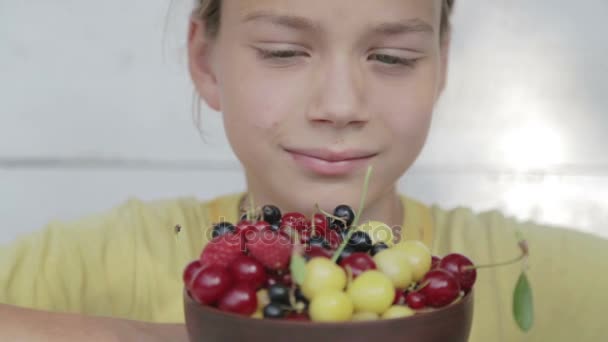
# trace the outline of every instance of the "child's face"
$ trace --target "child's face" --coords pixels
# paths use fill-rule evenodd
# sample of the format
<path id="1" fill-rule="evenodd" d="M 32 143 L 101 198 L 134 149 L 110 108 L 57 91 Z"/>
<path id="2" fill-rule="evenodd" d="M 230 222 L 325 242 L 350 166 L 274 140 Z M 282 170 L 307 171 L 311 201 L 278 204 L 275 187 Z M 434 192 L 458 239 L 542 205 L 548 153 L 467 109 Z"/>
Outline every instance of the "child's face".
<path id="1" fill-rule="evenodd" d="M 199 93 L 211 107 L 223 113 L 226 132 L 233 149 L 245 168 L 249 187 L 258 197 L 273 201 L 291 210 L 309 210 L 314 202 L 328 208 L 340 203 L 357 204 L 367 164 L 374 164 L 375 174 L 367 196 L 369 201 L 377 200 L 392 191 L 397 180 L 414 162 L 425 142 L 434 106 L 443 87 L 447 50 L 440 38 L 441 1 L 417 0 L 385 0 L 363 1 L 341 0 L 240 0 L 223 2 L 220 35 L 205 49 L 203 27 L 194 21 L 190 44 L 191 72 Z"/>

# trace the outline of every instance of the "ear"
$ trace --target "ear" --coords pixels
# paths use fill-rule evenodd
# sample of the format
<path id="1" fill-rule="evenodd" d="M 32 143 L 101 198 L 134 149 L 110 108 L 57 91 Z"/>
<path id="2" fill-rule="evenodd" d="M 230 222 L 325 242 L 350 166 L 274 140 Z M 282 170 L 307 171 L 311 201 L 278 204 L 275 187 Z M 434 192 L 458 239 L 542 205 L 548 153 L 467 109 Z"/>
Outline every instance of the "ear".
<path id="1" fill-rule="evenodd" d="M 448 71 L 450 51 L 451 39 L 451 34 L 448 30 L 441 39 L 440 46 L 440 67 L 439 80 L 438 97 L 442 94 L 446 86 L 447 82 Z"/>
<path id="2" fill-rule="evenodd" d="M 211 48 L 213 43 L 206 33 L 205 23 L 193 15 L 190 21 L 188 37 L 188 57 L 189 71 L 197 92 L 202 99 L 206 102 L 209 107 L 216 111 L 221 111 L 218 83 L 216 76 L 213 69 L 212 56 Z"/>

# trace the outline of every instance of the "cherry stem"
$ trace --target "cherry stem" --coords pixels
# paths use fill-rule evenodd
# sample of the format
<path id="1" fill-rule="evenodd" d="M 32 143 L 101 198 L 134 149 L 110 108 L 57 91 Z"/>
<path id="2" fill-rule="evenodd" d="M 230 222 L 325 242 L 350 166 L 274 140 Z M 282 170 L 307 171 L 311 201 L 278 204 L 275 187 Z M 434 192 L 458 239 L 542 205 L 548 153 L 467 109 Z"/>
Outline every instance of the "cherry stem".
<path id="1" fill-rule="evenodd" d="M 345 227 L 346 225 L 346 220 L 342 218 L 335 216 L 323 210 L 318 204 L 315 205 L 317 210 L 324 215 L 333 219 L 341 221 L 344 225 Z"/>
<path id="2" fill-rule="evenodd" d="M 363 211 L 363 210 L 371 176 L 373 171 L 373 167 L 374 166 L 370 165 L 367 170 L 365 177 L 362 194 L 360 201 L 360 206 L 359 204 L 358 212 L 355 216 L 354 220 L 346 236 L 334 254 L 331 260 L 335 263 L 348 243 L 352 235 L 355 231 L 357 226 L 358 221 Z"/>
<path id="3" fill-rule="evenodd" d="M 516 263 L 526 258 L 528 254 L 524 253 L 523 253 L 517 257 L 513 259 L 508 261 L 491 264 L 478 265 L 472 266 L 467 266 L 462 269 L 465 271 L 467 271 L 479 269 L 490 268 L 494 267 L 507 266 Z"/>

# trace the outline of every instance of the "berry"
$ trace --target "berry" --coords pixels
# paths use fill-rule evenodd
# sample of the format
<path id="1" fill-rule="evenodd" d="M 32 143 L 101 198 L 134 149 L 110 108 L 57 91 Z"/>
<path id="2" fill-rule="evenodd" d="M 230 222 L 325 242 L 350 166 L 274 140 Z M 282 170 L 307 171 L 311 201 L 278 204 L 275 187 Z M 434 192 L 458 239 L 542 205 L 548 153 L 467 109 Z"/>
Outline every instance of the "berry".
<path id="1" fill-rule="evenodd" d="M 223 311 L 249 316 L 253 314 L 257 309 L 257 298 L 256 291 L 248 284 L 241 283 L 236 285 L 225 293 L 218 303 L 218 308 Z"/>
<path id="2" fill-rule="evenodd" d="M 359 231 L 367 233 L 371 240 L 371 244 L 376 244 L 382 242 L 389 246 L 393 245 L 394 236 L 391 227 L 384 223 L 379 221 L 369 221 L 356 227 L 356 231 Z"/>
<path id="3" fill-rule="evenodd" d="M 317 235 L 312 237 L 311 237 L 308 243 L 309 243 L 310 246 L 315 246 L 327 249 L 331 247 L 330 246 L 329 244 L 322 235 Z"/>
<path id="4" fill-rule="evenodd" d="M 183 272 L 183 281 L 187 289 L 191 289 L 190 288 L 191 283 L 197 272 L 201 270 L 202 266 L 199 260 L 194 260 L 187 265 Z"/>
<path id="5" fill-rule="evenodd" d="M 312 230 L 308 229 L 307 229 L 299 232 L 300 242 L 304 244 L 309 244 L 312 236 Z"/>
<path id="6" fill-rule="evenodd" d="M 347 279 L 345 271 L 329 259 L 321 257 L 313 258 L 306 264 L 306 271 L 303 283 L 301 287 L 302 293 L 310 300 L 314 299 L 315 296 L 322 291 L 327 290 L 331 290 L 342 291 L 346 285 Z"/>
<path id="7" fill-rule="evenodd" d="M 353 222 L 355 216 L 354 212 L 350 206 L 346 205 L 339 205 L 334 209 L 333 216 L 339 217 L 340 218 L 346 221 L 346 226 L 344 226 L 344 222 L 343 222 L 339 220 L 334 220 L 333 223 L 337 225 L 341 228 L 344 229 L 350 227 Z"/>
<path id="8" fill-rule="evenodd" d="M 328 219 L 325 215 L 321 214 L 315 214 L 313 218 L 314 226 L 314 235 L 316 235 L 325 236 L 327 232 L 329 229 Z"/>
<path id="9" fill-rule="evenodd" d="M 390 247 L 386 244 L 382 242 L 381 242 L 374 245 L 373 246 L 371 251 L 371 255 L 374 256 L 380 252 L 384 250 L 389 248 Z"/>
<path id="10" fill-rule="evenodd" d="M 373 259 L 378 269 L 388 276 L 392 281 L 396 289 L 406 289 L 413 283 L 412 274 L 412 267 L 406 258 L 404 258 L 402 252 L 393 248 L 390 248 L 379 253 L 373 257 Z"/>
<path id="11" fill-rule="evenodd" d="M 371 270 L 363 273 L 352 282 L 348 288 L 347 293 L 353 303 L 354 307 L 357 312 L 371 312 L 380 314 L 386 311 L 393 303 L 395 293 L 395 289 L 390 278 L 381 272 L 375 270 Z"/>
<path id="12" fill-rule="evenodd" d="M 431 266 L 431 270 L 436 269 L 438 267 L 441 260 L 442 259 L 437 256 L 432 255 L 434 256 L 432 256 Z"/>
<path id="13" fill-rule="evenodd" d="M 431 263 L 432 259 L 430 250 L 425 244 L 420 241 L 414 240 L 406 240 L 408 241 L 403 241 L 394 246 L 394 248 L 403 252 L 406 259 L 410 263 L 413 274 L 413 280 L 418 281 L 423 278 L 426 273 L 431 269 Z"/>
<path id="14" fill-rule="evenodd" d="M 258 231 L 263 231 L 267 229 L 272 229 L 271 224 L 265 221 L 259 221 L 255 223 L 254 226 Z"/>
<path id="15" fill-rule="evenodd" d="M 268 291 L 267 289 L 260 289 L 256 294 L 257 298 L 258 308 L 258 310 L 263 310 L 263 309 L 266 305 L 270 304 L 270 300 L 269 296 Z"/>
<path id="16" fill-rule="evenodd" d="M 428 272 L 421 282 L 421 284 L 426 284 L 420 291 L 426 298 L 426 305 L 437 308 L 443 307 L 453 302 L 459 296 L 460 288 L 458 281 L 452 274 L 444 270 L 438 269 Z"/>
<path id="17" fill-rule="evenodd" d="M 279 319 L 283 318 L 287 315 L 288 311 L 280 304 L 276 303 L 273 303 L 266 305 L 263 310 L 263 314 L 264 318 L 275 319 Z"/>
<path id="18" fill-rule="evenodd" d="M 192 281 L 190 289 L 190 292 L 192 296 L 198 303 L 206 305 L 214 305 L 230 288 L 234 282 L 232 275 L 223 267 L 215 265 L 209 266 L 199 271 Z"/>
<path id="19" fill-rule="evenodd" d="M 216 265 L 224 267 L 228 267 L 233 261 L 243 254 L 242 243 L 241 237 L 239 235 L 229 234 L 225 234 L 217 237 L 213 239 L 206 245 L 201 254 L 200 259 L 202 265 L 207 266 Z"/>
<path id="20" fill-rule="evenodd" d="M 258 308 L 255 313 L 250 316 L 251 318 L 258 319 L 264 319 L 263 310 Z"/>
<path id="21" fill-rule="evenodd" d="M 423 309 L 426 305 L 426 299 L 425 295 L 420 292 L 411 292 L 407 294 L 406 298 L 406 302 L 409 307 L 415 310 Z"/>
<path id="22" fill-rule="evenodd" d="M 271 205 L 266 205 L 262 207 L 262 219 L 272 225 L 279 225 L 281 220 L 281 212 L 279 208 L 275 206 Z"/>
<path id="23" fill-rule="evenodd" d="M 451 273 L 458 281 L 463 291 L 468 292 L 473 286 L 476 280 L 476 269 L 467 269 L 468 267 L 472 267 L 473 265 L 472 261 L 463 255 L 455 253 L 446 256 L 439 262 L 438 268 L 445 270 Z"/>
<path id="24" fill-rule="evenodd" d="M 267 276 L 264 267 L 260 262 L 253 258 L 245 255 L 242 255 L 232 262 L 232 263 L 229 267 L 231 272 L 234 277 L 236 282 L 249 284 L 256 289 L 258 289 L 267 282 Z"/>
<path id="25" fill-rule="evenodd" d="M 326 241 L 328 242 L 329 246 L 332 250 L 334 250 L 338 249 L 343 240 L 342 237 L 337 231 L 333 230 L 328 230 L 326 234 Z"/>
<path id="26" fill-rule="evenodd" d="M 290 294 L 288 288 L 280 284 L 276 284 L 268 287 L 268 293 L 271 303 L 280 304 L 290 306 Z"/>
<path id="27" fill-rule="evenodd" d="M 366 253 L 371 250 L 372 246 L 371 239 L 368 234 L 362 231 L 355 231 L 351 236 L 347 244 L 357 251 Z"/>
<path id="28" fill-rule="evenodd" d="M 316 246 L 311 246 L 306 248 L 305 257 L 305 258 L 309 260 L 316 257 L 321 257 L 331 259 L 332 255 L 331 251 L 322 247 Z"/>
<path id="29" fill-rule="evenodd" d="M 295 289 L 294 294 L 294 295 L 296 302 L 300 302 L 303 303 L 306 307 L 309 303 L 309 300 L 305 297 L 300 288 L 299 287 Z"/>
<path id="30" fill-rule="evenodd" d="M 238 222 L 235 227 L 236 228 L 236 232 L 237 234 L 241 234 L 244 230 L 250 227 L 254 226 L 254 222 L 249 221 L 245 220 L 242 220 Z"/>
<path id="31" fill-rule="evenodd" d="M 310 227 L 310 223 L 307 219 L 306 216 L 300 213 L 291 212 L 283 215 L 281 219 L 280 224 L 281 229 L 285 229 L 286 227 L 290 227 L 294 228 L 298 232 L 304 231 Z"/>
<path id="32" fill-rule="evenodd" d="M 376 265 L 373 260 L 367 253 L 356 252 L 341 260 L 340 265 L 342 267 L 346 270 L 348 268 L 351 270 L 353 278 L 355 278 L 364 272 L 368 270 L 376 269 Z"/>
<path id="33" fill-rule="evenodd" d="M 340 263 L 346 258 L 356 252 L 353 247 L 347 245 L 342 251 L 337 261 L 339 265 L 339 263 Z"/>
<path id="34" fill-rule="evenodd" d="M 309 308 L 309 314 L 312 320 L 318 322 L 338 322 L 349 321 L 352 317 L 354 311 L 354 307 L 352 301 L 345 293 L 340 290 L 328 290 L 321 291 L 311 302 Z"/>
<path id="35" fill-rule="evenodd" d="M 215 238 L 222 235 L 235 233 L 237 228 L 230 223 L 226 222 L 221 222 L 213 226 L 212 237 L 213 238 Z"/>
<path id="36" fill-rule="evenodd" d="M 270 229 L 267 229 L 262 231 L 257 232 L 252 238 L 247 241 L 247 248 L 252 256 L 259 261 L 266 267 L 272 270 L 282 270 L 287 269 L 292 251 L 292 245 L 289 237 L 281 233 L 275 232 Z"/>
<path id="37" fill-rule="evenodd" d="M 288 287 L 289 287 L 293 284 L 293 280 L 291 274 L 292 273 L 286 273 L 282 274 L 280 279 L 280 283 Z"/>
<path id="38" fill-rule="evenodd" d="M 382 314 L 381 318 L 384 319 L 393 319 L 413 316 L 416 312 L 406 306 L 396 305 L 395 306 L 391 306 L 387 311 Z"/>
<path id="39" fill-rule="evenodd" d="M 405 305 L 406 303 L 406 295 L 404 291 L 397 289 L 395 291 L 395 296 L 393 301 L 393 305 Z"/>

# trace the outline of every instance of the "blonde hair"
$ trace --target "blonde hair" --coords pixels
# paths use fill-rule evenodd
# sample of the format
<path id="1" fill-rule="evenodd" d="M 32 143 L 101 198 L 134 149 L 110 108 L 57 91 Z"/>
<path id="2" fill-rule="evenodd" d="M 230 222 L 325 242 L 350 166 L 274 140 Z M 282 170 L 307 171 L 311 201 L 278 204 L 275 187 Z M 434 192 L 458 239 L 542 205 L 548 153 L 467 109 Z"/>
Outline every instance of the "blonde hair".
<path id="1" fill-rule="evenodd" d="M 201 19 L 205 22 L 207 34 L 211 37 L 215 37 L 219 31 L 221 12 L 221 0 L 197 0 L 197 6 L 195 10 L 199 17 Z M 440 31 L 443 36 L 450 31 L 450 19 L 455 0 L 442 0 L 443 4 L 442 6 L 441 23 Z"/>

